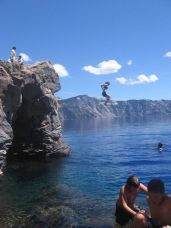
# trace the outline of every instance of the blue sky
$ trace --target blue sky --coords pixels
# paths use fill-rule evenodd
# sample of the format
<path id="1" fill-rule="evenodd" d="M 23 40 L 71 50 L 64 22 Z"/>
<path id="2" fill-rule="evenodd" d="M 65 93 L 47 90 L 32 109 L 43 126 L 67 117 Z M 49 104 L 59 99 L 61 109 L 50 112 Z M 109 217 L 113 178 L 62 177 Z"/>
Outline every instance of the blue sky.
<path id="1" fill-rule="evenodd" d="M 100 85 L 107 80 L 111 83 L 108 92 L 114 100 L 143 99 L 171 99 L 170 87 L 171 83 L 171 0 L 0 0 L 0 6 L 1 12 L 0 17 L 1 25 L 0 48 L 0 59 L 8 59 L 11 47 L 16 45 L 17 49 L 17 54 L 24 53 L 26 58 L 26 63 L 31 63 L 44 60 L 49 60 L 53 63 L 56 70 L 60 74 L 61 91 L 55 94 L 62 98 L 67 98 L 79 95 L 86 95 L 94 97 L 101 98 L 101 90 Z"/>

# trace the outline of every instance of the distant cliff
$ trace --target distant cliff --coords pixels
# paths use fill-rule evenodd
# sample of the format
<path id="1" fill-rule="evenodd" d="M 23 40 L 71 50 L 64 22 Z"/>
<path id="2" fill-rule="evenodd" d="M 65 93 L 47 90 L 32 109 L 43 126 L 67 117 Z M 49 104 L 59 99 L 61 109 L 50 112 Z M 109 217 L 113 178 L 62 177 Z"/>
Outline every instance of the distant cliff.
<path id="1" fill-rule="evenodd" d="M 50 62 L 41 62 L 31 65 L 25 65 L 21 68 L 18 64 L 13 63 L 13 64 L 6 61 L 0 61 L 0 160 L 4 159 L 6 152 L 8 158 L 17 157 L 33 156 L 34 157 L 44 157 L 66 155 L 68 154 L 68 147 L 64 144 L 61 132 L 61 125 L 59 120 L 57 99 L 53 94 L 60 90 L 59 78 Z"/>
<path id="2" fill-rule="evenodd" d="M 104 100 L 86 96 L 87 95 L 83 95 L 59 101 L 60 107 L 59 106 L 60 117 L 62 121 L 65 120 L 87 119 L 100 118 L 114 118 L 133 119 L 137 119 L 158 118 L 162 118 L 171 117 L 171 100 L 160 100 L 156 101 L 150 100 L 139 100 L 117 101 L 112 101 L 105 105 Z"/>

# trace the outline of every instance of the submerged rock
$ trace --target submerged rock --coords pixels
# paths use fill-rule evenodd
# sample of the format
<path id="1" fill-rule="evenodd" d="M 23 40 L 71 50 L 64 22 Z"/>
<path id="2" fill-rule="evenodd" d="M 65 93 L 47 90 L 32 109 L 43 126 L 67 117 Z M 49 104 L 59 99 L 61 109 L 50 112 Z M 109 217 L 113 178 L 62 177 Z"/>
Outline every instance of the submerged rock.
<path id="1" fill-rule="evenodd" d="M 7 153 L 7 158 L 12 159 L 13 157 L 17 157 L 23 158 L 27 157 L 42 158 L 54 156 L 64 156 L 69 154 L 69 148 L 64 144 L 61 130 L 61 125 L 58 113 L 58 103 L 57 99 L 54 95 L 54 93 L 60 90 L 59 78 L 52 65 L 50 62 L 41 62 L 31 65 L 24 65 L 21 69 L 17 64 L 4 61 L 0 61 L 0 158 L 1 162 L 5 158 Z"/>
<path id="2" fill-rule="evenodd" d="M 36 214 L 31 217 L 31 221 L 34 225 L 34 227 L 49 227 L 53 228 L 58 227 L 68 228 L 71 227 L 77 227 L 78 223 L 77 220 L 79 220 L 79 218 L 77 214 L 71 208 L 64 206 L 52 206 L 54 207 L 49 207 L 38 210 L 34 213 Z"/>

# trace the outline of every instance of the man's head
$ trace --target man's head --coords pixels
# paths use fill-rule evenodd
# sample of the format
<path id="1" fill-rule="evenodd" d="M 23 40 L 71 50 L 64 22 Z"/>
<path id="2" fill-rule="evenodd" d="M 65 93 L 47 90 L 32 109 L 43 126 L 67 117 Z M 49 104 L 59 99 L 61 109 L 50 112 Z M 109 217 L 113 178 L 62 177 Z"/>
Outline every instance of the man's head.
<path id="1" fill-rule="evenodd" d="M 110 84 L 111 83 L 107 81 L 107 82 L 104 83 L 109 86 Z"/>
<path id="2" fill-rule="evenodd" d="M 138 188 L 139 188 L 140 184 L 139 178 L 136 176 L 131 176 L 127 179 L 126 186 L 128 190 L 133 190 L 134 188 L 134 190 Z"/>
<path id="3" fill-rule="evenodd" d="M 152 179 L 148 184 L 147 189 L 148 187 L 148 191 L 149 201 L 155 204 L 160 204 L 162 202 L 164 194 L 165 194 L 165 189 L 163 181 L 159 179 Z"/>
<path id="4" fill-rule="evenodd" d="M 163 147 L 163 145 L 160 141 L 158 144 L 158 147 L 159 149 Z"/>
<path id="5" fill-rule="evenodd" d="M 158 193 L 163 194 L 165 193 L 165 189 L 163 181 L 159 179 L 152 179 L 148 184 L 148 192 L 154 193 Z"/>
<path id="6" fill-rule="evenodd" d="M 16 47 L 14 46 L 11 48 L 14 50 L 16 50 Z"/>

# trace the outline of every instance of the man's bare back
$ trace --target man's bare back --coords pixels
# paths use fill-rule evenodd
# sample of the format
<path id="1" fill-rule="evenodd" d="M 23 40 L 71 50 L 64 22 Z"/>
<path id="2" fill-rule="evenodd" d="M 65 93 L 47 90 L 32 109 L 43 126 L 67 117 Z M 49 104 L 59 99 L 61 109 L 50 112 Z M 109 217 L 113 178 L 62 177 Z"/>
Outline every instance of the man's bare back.
<path id="1" fill-rule="evenodd" d="M 148 201 L 150 210 L 151 216 L 154 222 L 158 223 L 156 224 L 166 225 L 171 224 L 171 197 L 166 195 L 163 195 L 158 197 L 161 197 L 161 201 L 157 202 L 154 201 L 149 197 Z M 154 195 L 150 197 L 156 197 L 157 199 L 156 193 L 150 193 Z"/>

